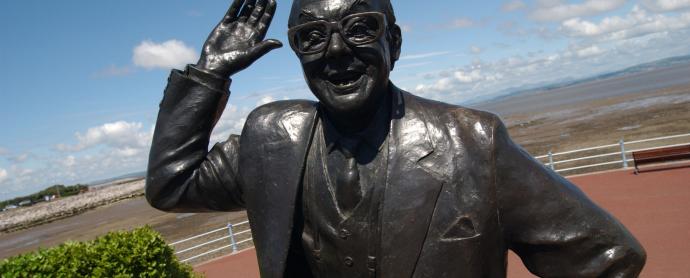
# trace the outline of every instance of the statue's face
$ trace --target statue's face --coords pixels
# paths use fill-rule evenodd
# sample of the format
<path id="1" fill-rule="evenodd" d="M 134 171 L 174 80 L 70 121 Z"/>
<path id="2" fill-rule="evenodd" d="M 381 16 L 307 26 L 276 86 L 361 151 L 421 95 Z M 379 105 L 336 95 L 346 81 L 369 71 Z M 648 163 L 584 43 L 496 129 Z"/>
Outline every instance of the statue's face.
<path id="1" fill-rule="evenodd" d="M 384 95 L 388 92 L 389 74 L 397 54 L 392 57 L 391 53 L 397 53 L 395 48 L 399 49 L 399 43 L 391 44 L 388 26 L 385 17 L 377 17 L 382 20 L 378 22 L 376 16 L 361 18 L 355 14 L 370 12 L 385 13 L 378 0 L 301 0 L 299 4 L 293 6 L 290 22 L 291 32 L 306 23 L 311 29 L 301 29 L 297 40 L 290 40 L 301 62 L 308 85 L 324 107 L 332 114 L 356 118 L 358 114 L 370 114 L 378 108 Z M 342 23 L 344 31 L 336 25 L 332 25 L 331 32 L 321 32 L 324 22 Z M 380 27 L 383 31 L 377 36 L 374 31 Z M 299 44 L 302 50 L 296 49 L 294 44 Z M 362 29 L 362 26 L 371 30 Z"/>

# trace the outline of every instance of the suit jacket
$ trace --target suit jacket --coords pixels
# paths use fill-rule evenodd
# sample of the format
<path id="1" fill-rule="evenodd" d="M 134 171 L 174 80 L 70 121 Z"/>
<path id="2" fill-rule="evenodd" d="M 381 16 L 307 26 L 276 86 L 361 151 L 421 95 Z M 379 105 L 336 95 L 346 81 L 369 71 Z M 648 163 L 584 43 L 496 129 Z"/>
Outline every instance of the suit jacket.
<path id="1" fill-rule="evenodd" d="M 615 219 L 593 203 L 571 183 L 540 164 L 513 142 L 498 117 L 488 113 L 424 99 L 399 90 L 391 85 L 393 103 L 386 187 L 382 207 L 380 256 L 377 272 L 382 277 L 506 277 L 506 250 L 513 249 L 532 273 L 546 277 L 636 277 L 645 262 L 644 250 L 629 232 Z M 290 242 L 294 231 L 294 221 L 308 147 L 312 141 L 318 104 L 310 101 L 281 101 L 259 107 L 249 115 L 241 136 L 234 136 L 208 150 L 210 133 L 227 99 L 228 91 L 188 76 L 186 72 L 173 71 L 161 105 L 150 155 L 145 196 L 154 207 L 167 211 L 224 211 L 247 208 L 262 277 L 291 277 L 290 273 L 285 273 L 287 260 L 293 261 Z"/>

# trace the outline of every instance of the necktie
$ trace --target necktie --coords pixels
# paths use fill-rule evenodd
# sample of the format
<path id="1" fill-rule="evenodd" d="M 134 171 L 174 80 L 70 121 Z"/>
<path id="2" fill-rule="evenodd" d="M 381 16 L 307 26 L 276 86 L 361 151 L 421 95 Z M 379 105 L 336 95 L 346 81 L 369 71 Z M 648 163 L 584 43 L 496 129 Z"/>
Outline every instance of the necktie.
<path id="1" fill-rule="evenodd" d="M 361 200 L 362 196 L 359 180 L 359 173 L 356 160 L 353 153 L 344 148 L 340 148 L 342 155 L 345 159 L 344 168 L 340 171 L 336 171 L 338 174 L 336 178 L 336 197 L 338 206 L 342 212 L 349 215 L 359 202 Z M 355 147 L 353 152 L 356 153 L 356 147 Z"/>

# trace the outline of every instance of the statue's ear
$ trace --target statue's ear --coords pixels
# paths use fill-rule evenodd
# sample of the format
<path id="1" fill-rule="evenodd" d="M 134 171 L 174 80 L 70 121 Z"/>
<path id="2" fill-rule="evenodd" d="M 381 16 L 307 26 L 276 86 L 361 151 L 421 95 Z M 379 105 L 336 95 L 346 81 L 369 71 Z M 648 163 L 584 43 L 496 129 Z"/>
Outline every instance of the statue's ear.
<path id="1" fill-rule="evenodd" d="M 391 70 L 393 69 L 396 61 L 400 58 L 402 41 L 402 37 L 401 28 L 396 24 L 391 26 L 389 32 L 390 38 L 389 42 L 390 44 L 391 66 Z"/>

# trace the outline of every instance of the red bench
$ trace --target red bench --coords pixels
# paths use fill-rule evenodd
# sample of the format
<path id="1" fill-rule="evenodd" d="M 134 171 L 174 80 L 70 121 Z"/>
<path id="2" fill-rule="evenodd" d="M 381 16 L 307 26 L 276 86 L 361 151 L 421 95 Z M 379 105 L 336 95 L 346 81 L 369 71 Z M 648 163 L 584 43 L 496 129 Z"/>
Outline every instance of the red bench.
<path id="1" fill-rule="evenodd" d="M 650 150 L 638 151 L 632 153 L 634 161 L 635 167 L 635 174 L 638 174 L 640 172 L 639 167 L 640 165 L 664 162 L 681 160 L 690 159 L 690 145 L 684 145 L 682 146 L 678 146 L 654 149 Z"/>

